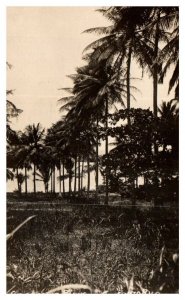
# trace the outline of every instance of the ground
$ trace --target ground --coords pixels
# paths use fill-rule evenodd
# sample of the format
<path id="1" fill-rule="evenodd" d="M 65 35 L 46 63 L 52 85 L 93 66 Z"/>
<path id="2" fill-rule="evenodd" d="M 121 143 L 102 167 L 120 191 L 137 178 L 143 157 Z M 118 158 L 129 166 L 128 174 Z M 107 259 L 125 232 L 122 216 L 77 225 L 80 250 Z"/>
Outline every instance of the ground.
<path id="1" fill-rule="evenodd" d="M 34 215 L 36 216 L 19 230 L 7 244 L 7 293 L 46 293 L 55 288 L 62 285 L 70 284 L 71 288 L 65 292 L 84 292 L 82 288 L 75 290 L 73 284 L 80 284 L 91 288 L 85 292 L 100 293 L 126 293 L 130 292 L 145 293 L 178 293 L 178 211 L 170 208 L 154 208 L 142 209 L 127 207 L 115 207 L 99 205 L 63 205 L 59 203 L 18 203 L 14 204 L 8 203 L 7 210 L 7 229 L 8 233 L 28 217 Z"/>

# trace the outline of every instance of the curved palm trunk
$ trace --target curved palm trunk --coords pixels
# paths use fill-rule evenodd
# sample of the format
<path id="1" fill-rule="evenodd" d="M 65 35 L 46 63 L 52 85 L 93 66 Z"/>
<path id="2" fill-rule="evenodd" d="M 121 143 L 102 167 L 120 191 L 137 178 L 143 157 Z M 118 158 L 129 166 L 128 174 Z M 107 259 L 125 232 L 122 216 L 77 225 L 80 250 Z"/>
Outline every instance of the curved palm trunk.
<path id="1" fill-rule="evenodd" d="M 108 186 L 109 174 L 108 157 L 108 98 L 106 98 L 105 117 L 106 117 L 105 126 L 106 133 L 105 146 L 105 154 L 107 159 L 106 170 L 106 176 L 105 180 L 106 188 L 105 203 L 103 204 L 108 205 Z"/>
<path id="2" fill-rule="evenodd" d="M 27 196 L 27 168 L 25 166 L 25 193 Z"/>

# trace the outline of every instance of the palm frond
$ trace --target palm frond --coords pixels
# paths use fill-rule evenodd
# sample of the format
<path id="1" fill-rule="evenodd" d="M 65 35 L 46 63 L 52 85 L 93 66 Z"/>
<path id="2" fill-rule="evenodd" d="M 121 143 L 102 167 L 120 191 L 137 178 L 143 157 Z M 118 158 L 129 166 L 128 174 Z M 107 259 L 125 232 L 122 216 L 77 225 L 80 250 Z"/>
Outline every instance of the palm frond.
<path id="1" fill-rule="evenodd" d="M 106 27 L 97 27 L 88 29 L 82 32 L 85 33 L 92 33 L 106 35 L 104 34 L 108 35 L 107 34 L 109 35 L 111 32 L 113 28 L 113 26 L 110 26 Z"/>

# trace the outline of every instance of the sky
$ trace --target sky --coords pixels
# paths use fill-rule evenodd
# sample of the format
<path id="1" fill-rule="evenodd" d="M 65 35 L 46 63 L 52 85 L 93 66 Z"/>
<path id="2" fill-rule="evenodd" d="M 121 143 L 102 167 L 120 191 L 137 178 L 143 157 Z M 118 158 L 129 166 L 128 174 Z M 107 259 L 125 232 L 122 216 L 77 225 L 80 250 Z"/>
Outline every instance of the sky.
<path id="1" fill-rule="evenodd" d="M 57 100 L 66 95 L 58 88 L 69 87 L 73 84 L 67 75 L 74 74 L 76 68 L 84 64 L 82 60 L 82 52 L 87 45 L 99 37 L 91 34 L 82 33 L 86 29 L 99 26 L 106 26 L 110 23 L 100 13 L 95 11 L 98 7 L 7 7 L 7 60 L 13 67 L 7 71 L 7 89 L 14 89 L 14 95 L 8 98 L 19 108 L 24 112 L 16 119 L 12 120 L 12 127 L 16 130 L 23 130 L 27 125 L 40 122 L 43 127 L 47 128 L 60 119 L 61 115 L 59 111 L 60 104 Z M 134 94 L 138 101 L 131 103 L 132 107 L 152 108 L 152 80 L 145 74 L 143 80 L 134 80 L 133 84 L 142 92 Z M 171 96 L 167 96 L 167 83 L 159 87 L 159 104 Z M 132 78 L 141 78 L 141 71 L 133 62 L 131 74 Z"/>

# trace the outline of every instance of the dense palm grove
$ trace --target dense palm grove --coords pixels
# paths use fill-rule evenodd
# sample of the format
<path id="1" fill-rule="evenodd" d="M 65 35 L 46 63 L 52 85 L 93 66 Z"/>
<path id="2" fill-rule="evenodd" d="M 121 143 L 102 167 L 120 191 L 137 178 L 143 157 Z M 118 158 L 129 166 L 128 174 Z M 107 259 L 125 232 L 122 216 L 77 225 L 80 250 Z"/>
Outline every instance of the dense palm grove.
<path id="1" fill-rule="evenodd" d="M 162 206 L 166 203 L 174 208 L 178 206 L 179 116 L 178 104 L 179 100 L 179 29 L 178 18 L 179 12 L 177 7 L 106 7 L 98 10 L 102 15 L 110 21 L 110 26 L 87 29 L 85 33 L 96 33 L 98 38 L 84 49 L 83 56 L 84 66 L 76 68 L 76 74 L 69 75 L 73 84 L 71 88 L 61 88 L 62 98 L 58 100 L 62 117 L 46 130 L 39 124 L 28 125 L 23 132 L 11 129 L 11 118 L 22 112 L 11 102 L 7 99 L 7 180 L 17 180 L 17 191 L 18 199 L 29 200 L 30 195 L 38 201 L 37 182 L 42 180 L 45 190 L 42 200 L 65 199 L 69 206 L 74 203 L 80 205 L 93 203 L 94 207 L 82 211 L 80 206 L 70 214 L 70 219 L 65 223 L 65 212 L 57 216 L 50 215 L 45 221 L 50 220 L 54 227 L 44 223 L 40 216 L 34 223 L 44 230 L 36 233 L 44 242 L 43 246 L 49 245 L 45 233 L 47 225 L 52 237 L 49 243 L 53 243 L 50 250 L 43 248 L 41 256 L 48 254 L 51 260 L 55 257 L 63 262 L 63 257 L 58 254 L 65 243 L 67 248 L 63 250 L 67 259 L 75 260 L 74 265 L 79 267 L 63 266 L 64 284 L 84 282 L 78 273 L 82 271 L 86 272 L 87 283 L 99 292 L 118 292 L 122 276 L 126 278 L 120 292 L 133 292 L 135 284 L 135 291 L 144 292 L 143 284 L 149 292 L 168 292 L 173 293 L 178 291 L 177 259 L 178 219 L 177 214 L 171 217 L 171 212 L 161 211 L 161 219 L 156 210 L 154 216 L 135 211 L 136 202 L 153 201 L 154 208 Z M 153 82 L 153 110 L 132 107 L 131 102 L 137 90 L 132 74 L 132 68 L 136 64 L 144 75 L 146 72 Z M 12 266 L 9 267 L 14 279 L 10 291 L 16 286 L 15 292 L 46 292 L 59 284 L 58 271 L 52 271 L 59 262 L 54 266 L 50 266 L 51 279 L 45 285 L 46 275 L 40 271 L 40 287 L 37 280 L 26 289 L 16 273 Z M 32 237 L 23 232 L 18 243 L 11 245 L 12 249 L 22 249 L 20 261 L 29 255 L 28 251 Z M 123 207 L 116 211 L 109 205 L 111 192 L 121 196 L 122 203 L 126 203 L 128 198 L 134 210 L 126 212 Z M 173 98 L 159 105 L 158 86 L 168 79 L 168 92 Z M 28 192 L 28 178 L 31 170 L 33 178 L 33 193 Z M 80 240 L 81 246 L 75 251 L 70 244 L 70 240 Z M 91 276 L 87 271 L 90 267 L 86 263 L 94 254 L 94 267 L 91 266 Z M 114 256 L 115 268 L 105 260 L 105 254 L 109 256 Z M 106 206 L 95 208 L 100 202 L 100 188 L 103 188 L 103 202 Z M 91 172 L 95 172 L 95 191 L 91 187 Z M 118 247 L 113 244 L 115 236 L 117 242 L 122 240 L 127 243 Z M 56 234 L 62 225 L 63 242 Z M 95 251 L 88 243 L 89 239 L 97 243 Z M 21 237 L 25 238 L 28 248 L 21 247 Z M 38 259 L 38 268 L 45 269 L 39 260 L 38 252 L 34 259 Z M 122 246 L 125 250 L 127 262 L 123 262 Z M 127 275 L 120 273 L 119 266 L 124 266 Z M 151 268 L 154 275 L 154 283 L 150 282 Z M 87 261 L 79 268 L 81 258 Z M 58 251 L 51 257 L 51 249 Z M 100 173 L 103 179 L 103 185 L 100 185 Z M 60 187 L 56 196 L 56 185 Z M 104 274 L 104 268 L 111 273 Z M 100 264 L 98 255 L 102 255 Z M 135 283 L 133 274 L 137 274 Z M 101 155 L 102 146 L 105 154 Z M 84 174 L 88 180 L 85 184 Z M 30 215 L 25 209 L 26 217 Z M 9 90 L 6 95 L 14 92 Z M 80 229 L 84 236 L 79 235 Z M 111 234 L 114 238 L 110 242 Z M 127 260 L 130 252 L 130 261 Z M 169 237 L 171 231 L 173 238 Z"/>
<path id="2" fill-rule="evenodd" d="M 175 187 L 170 197 L 177 191 L 178 173 L 178 42 L 179 38 L 178 25 L 178 8 L 174 7 L 112 7 L 98 10 L 113 23 L 109 27 L 93 28 L 85 31 L 89 33 L 94 32 L 101 36 L 84 50 L 84 66 L 76 69 L 76 73 L 69 76 L 73 82 L 73 88 L 62 88 L 70 95 L 60 99 L 61 105 L 60 110 L 67 112 L 64 117 L 51 126 L 47 131 L 43 130 L 39 124 L 28 125 L 23 132 L 16 132 L 11 129 L 9 121 L 12 115 L 20 112 L 8 100 L 8 130 L 7 134 L 8 146 L 7 156 L 8 179 L 17 178 L 18 190 L 21 194 L 23 181 L 25 184 L 25 193 L 27 193 L 27 171 L 33 168 L 33 189 L 36 194 L 36 180 L 43 180 L 45 188 L 45 193 L 49 192 L 49 181 L 51 181 L 51 192 L 55 192 L 55 178 L 57 169 L 60 189 L 60 194 L 65 192 L 65 186 L 64 181 L 69 180 L 68 194 L 79 192 L 83 189 L 83 174 L 87 173 L 88 180 L 86 188 L 87 198 L 89 197 L 90 183 L 90 172 L 95 169 L 96 179 L 96 198 L 98 197 L 99 169 L 103 176 L 106 189 L 106 196 L 105 203 L 108 203 L 108 191 L 114 191 L 123 192 L 126 185 L 132 195 L 138 184 L 138 178 L 143 176 L 146 188 L 150 184 L 149 193 L 159 188 L 164 191 Z M 147 72 L 153 81 L 153 112 L 149 110 L 131 108 L 132 93 L 136 89 L 131 83 L 132 79 L 131 68 L 132 63 L 137 64 L 143 72 Z M 162 103 L 161 107 L 158 107 L 158 85 L 168 73 L 170 69 L 169 84 L 169 91 L 174 90 L 174 96 L 171 101 Z M 99 147 L 104 139 L 105 143 L 105 155 L 99 156 Z M 109 152 L 109 137 L 115 141 L 115 147 Z M 118 102 L 119 109 L 113 109 Z M 72 178 L 74 183 L 72 187 Z M 24 170 L 24 174 L 20 170 Z"/>

